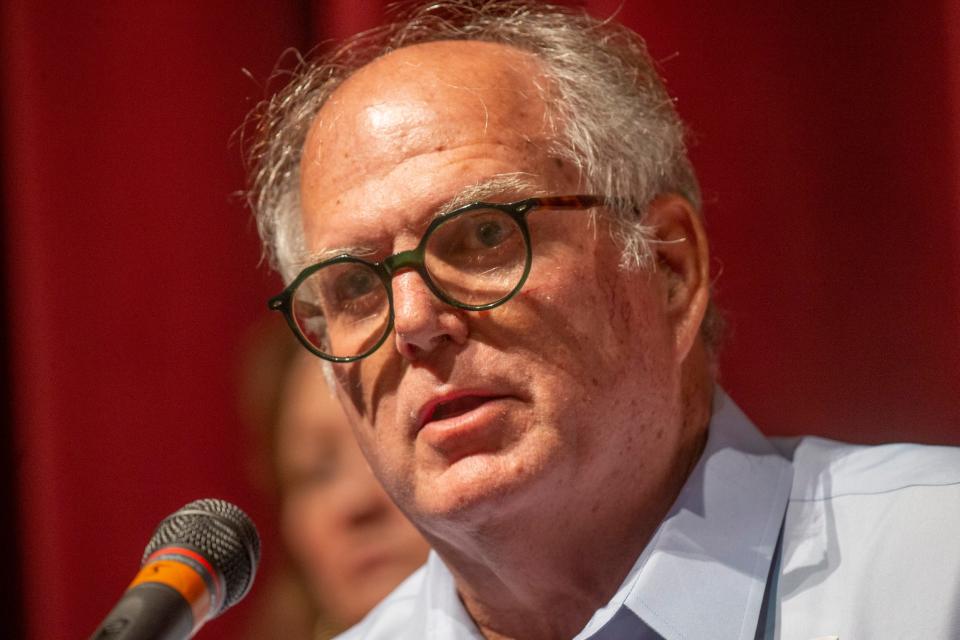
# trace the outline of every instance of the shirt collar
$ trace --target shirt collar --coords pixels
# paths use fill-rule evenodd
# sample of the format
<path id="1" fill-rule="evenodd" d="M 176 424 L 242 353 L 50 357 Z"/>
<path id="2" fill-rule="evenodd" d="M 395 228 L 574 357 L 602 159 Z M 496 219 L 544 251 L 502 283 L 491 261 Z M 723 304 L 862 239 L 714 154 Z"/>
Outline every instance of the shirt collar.
<path id="1" fill-rule="evenodd" d="M 476 640 L 483 640 L 483 637 L 463 605 L 459 597 L 453 575 L 436 552 L 431 548 L 425 568 L 425 588 L 420 591 L 415 609 L 427 613 L 417 621 L 418 629 L 404 637 L 435 638 L 452 638 Z"/>
<path id="2" fill-rule="evenodd" d="M 597 612 L 577 638 L 589 638 L 613 620 L 624 606 L 665 639 L 714 637 L 754 639 L 769 571 L 791 489 L 793 472 L 791 463 L 780 455 L 734 403 L 718 386 L 705 450 L 663 522 L 608 605 Z"/>

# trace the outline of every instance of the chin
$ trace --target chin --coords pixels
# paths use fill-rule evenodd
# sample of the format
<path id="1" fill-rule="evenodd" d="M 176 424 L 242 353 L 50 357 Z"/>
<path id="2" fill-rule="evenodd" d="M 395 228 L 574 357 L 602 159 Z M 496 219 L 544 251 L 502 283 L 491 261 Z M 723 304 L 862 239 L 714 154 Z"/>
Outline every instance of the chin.
<path id="1" fill-rule="evenodd" d="M 541 475 L 539 466 L 502 453 L 483 453 L 465 457 L 453 463 L 441 473 L 421 485 L 422 489 L 417 492 L 417 512 L 425 522 L 460 521 L 471 521 L 477 524 L 508 513 L 512 506 L 523 502 L 523 497 L 529 494 Z"/>

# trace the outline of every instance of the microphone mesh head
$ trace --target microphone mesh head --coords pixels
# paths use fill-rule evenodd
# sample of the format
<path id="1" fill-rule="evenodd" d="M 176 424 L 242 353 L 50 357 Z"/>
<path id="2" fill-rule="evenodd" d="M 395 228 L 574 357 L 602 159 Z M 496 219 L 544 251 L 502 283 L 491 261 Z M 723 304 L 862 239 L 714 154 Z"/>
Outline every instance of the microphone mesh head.
<path id="1" fill-rule="evenodd" d="M 225 593 L 222 604 L 210 616 L 215 617 L 242 599 L 250 589 L 260 558 L 260 538 L 252 521 L 241 509 L 229 502 L 217 499 L 202 499 L 190 503 L 164 519 L 159 525 L 144 552 L 143 561 L 162 546 L 183 546 L 190 547 L 208 560 L 215 570 L 221 574 Z"/>

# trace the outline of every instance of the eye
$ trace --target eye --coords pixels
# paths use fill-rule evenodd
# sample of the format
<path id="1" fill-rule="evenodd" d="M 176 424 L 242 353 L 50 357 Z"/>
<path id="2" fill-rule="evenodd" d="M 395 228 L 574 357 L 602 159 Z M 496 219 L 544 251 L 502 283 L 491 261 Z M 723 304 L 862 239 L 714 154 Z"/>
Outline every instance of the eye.
<path id="1" fill-rule="evenodd" d="M 356 267 L 346 271 L 339 276 L 335 284 L 335 291 L 336 299 L 341 302 L 348 302 L 357 299 L 374 291 L 377 286 L 377 277 L 369 268 L 363 267 Z"/>
<path id="2" fill-rule="evenodd" d="M 498 221 L 488 221 L 478 225 L 476 232 L 477 240 L 485 246 L 491 248 L 501 243 L 509 233 L 508 229 Z"/>
<path id="3" fill-rule="evenodd" d="M 486 212 L 471 216 L 465 216 L 461 223 L 464 227 L 462 231 L 462 248 L 468 250 L 482 250 L 496 248 L 510 238 L 516 230 L 516 226 L 510 219 L 500 212 Z"/>
<path id="4" fill-rule="evenodd" d="M 525 256 L 525 244 L 522 229 L 517 221 L 507 213 L 496 209 L 481 209 L 468 212 L 452 218 L 436 229 L 426 247 L 425 264 L 432 278 L 440 287 L 451 287 L 455 283 L 463 284 L 464 274 L 486 274 L 485 283 L 493 273 L 501 274 L 504 268 L 511 270 L 519 264 L 522 272 Z M 457 292 L 461 297 L 466 292 Z"/>

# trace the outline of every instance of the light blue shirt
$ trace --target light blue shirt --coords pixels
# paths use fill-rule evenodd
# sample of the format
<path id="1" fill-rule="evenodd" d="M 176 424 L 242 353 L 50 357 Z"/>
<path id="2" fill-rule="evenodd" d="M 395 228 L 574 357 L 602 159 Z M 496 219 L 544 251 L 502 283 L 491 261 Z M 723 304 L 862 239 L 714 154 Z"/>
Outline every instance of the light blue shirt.
<path id="1" fill-rule="evenodd" d="M 912 445 L 852 446 L 816 438 L 766 439 L 722 391 L 717 391 L 705 450 L 670 511 L 611 600 L 593 616 L 575 640 L 624 638 L 677 640 L 778 638 L 783 640 L 921 638 L 960 639 L 960 449 Z M 425 564 L 342 638 L 390 639 L 483 638 L 458 598 L 452 574 L 433 551 Z"/>

